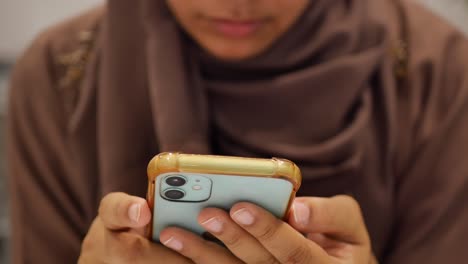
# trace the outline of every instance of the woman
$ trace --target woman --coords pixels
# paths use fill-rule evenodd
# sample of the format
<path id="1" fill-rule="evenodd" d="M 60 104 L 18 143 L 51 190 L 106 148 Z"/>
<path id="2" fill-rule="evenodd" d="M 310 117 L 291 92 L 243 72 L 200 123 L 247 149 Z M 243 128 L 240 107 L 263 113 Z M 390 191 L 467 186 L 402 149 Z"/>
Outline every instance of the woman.
<path id="1" fill-rule="evenodd" d="M 13 78 L 10 107 L 9 146 L 13 208 L 13 246 L 15 263 L 47 262 L 54 263 L 143 263 L 376 263 L 459 263 L 467 259 L 468 211 L 464 209 L 468 194 L 468 166 L 465 159 L 468 142 L 468 42 L 461 34 L 411 1 L 361 0 L 190 1 L 178 0 L 113 0 L 103 9 L 95 10 L 51 29 L 39 37 L 18 63 Z M 293 160 L 301 167 L 304 179 L 299 198 L 295 202 L 290 220 L 281 222 L 253 204 L 239 203 L 228 213 L 210 207 L 200 214 L 200 223 L 227 245 L 226 249 L 210 244 L 183 230 L 170 228 L 160 236 L 165 245 L 151 244 L 141 236 L 142 228 L 148 224 L 150 213 L 143 199 L 146 187 L 145 168 L 153 154 L 164 151 L 263 157 L 279 156 Z"/>

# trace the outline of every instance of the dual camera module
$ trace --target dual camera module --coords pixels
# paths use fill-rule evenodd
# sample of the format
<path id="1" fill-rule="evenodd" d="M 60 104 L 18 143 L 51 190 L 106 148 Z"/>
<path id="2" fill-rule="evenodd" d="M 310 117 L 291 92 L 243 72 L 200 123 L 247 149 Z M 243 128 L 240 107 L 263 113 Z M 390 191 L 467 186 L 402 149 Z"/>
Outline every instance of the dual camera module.
<path id="1" fill-rule="evenodd" d="M 167 200 L 181 202 L 199 202 L 206 201 L 211 196 L 212 183 L 211 179 L 207 175 L 182 173 L 180 174 L 169 174 L 162 178 L 160 185 L 160 193 L 162 197 Z"/>
<path id="2" fill-rule="evenodd" d="M 179 187 L 183 186 L 187 183 L 186 179 L 180 176 L 172 176 L 167 178 L 166 177 L 165 183 L 166 181 L 166 184 L 172 187 Z M 177 200 L 182 199 L 185 195 L 185 194 L 182 190 L 176 189 L 170 189 L 165 191 L 164 196 L 172 200 Z"/>

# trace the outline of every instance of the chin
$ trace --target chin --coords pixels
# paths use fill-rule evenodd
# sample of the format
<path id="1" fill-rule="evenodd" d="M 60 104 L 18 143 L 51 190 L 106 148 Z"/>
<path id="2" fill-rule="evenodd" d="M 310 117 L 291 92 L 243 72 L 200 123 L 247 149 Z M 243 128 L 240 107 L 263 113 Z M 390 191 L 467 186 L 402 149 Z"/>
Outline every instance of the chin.
<path id="1" fill-rule="evenodd" d="M 204 49 L 217 58 L 222 60 L 233 61 L 240 61 L 250 59 L 257 56 L 263 52 L 267 47 L 250 47 L 252 46 L 247 47 L 240 45 L 218 45 L 215 47 L 211 46 Z"/>
<path id="2" fill-rule="evenodd" d="M 221 60 L 230 61 L 240 61 L 247 60 L 253 57 L 255 57 L 255 54 L 247 53 L 249 54 L 241 53 L 222 53 L 210 52 L 213 56 Z"/>

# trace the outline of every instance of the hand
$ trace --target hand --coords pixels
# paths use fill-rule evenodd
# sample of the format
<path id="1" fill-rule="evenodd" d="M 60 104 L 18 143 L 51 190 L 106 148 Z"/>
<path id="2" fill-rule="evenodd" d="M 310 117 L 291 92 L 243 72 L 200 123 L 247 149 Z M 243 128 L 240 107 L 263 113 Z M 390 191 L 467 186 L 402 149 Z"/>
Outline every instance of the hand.
<path id="1" fill-rule="evenodd" d="M 300 264 L 317 263 L 345 263 L 366 264 L 377 263 L 371 252 L 370 240 L 361 213 L 360 208 L 356 201 L 346 196 L 338 196 L 331 198 L 299 198 L 295 200 L 292 212 L 287 223 L 277 219 L 273 215 L 261 208 L 249 203 L 240 203 L 234 206 L 229 214 L 223 210 L 212 208 L 206 209 L 199 215 L 199 222 L 208 231 L 224 243 L 229 250 L 201 238 L 187 231 L 177 228 L 168 228 L 161 233 L 160 240 L 168 247 L 176 251 L 197 263 L 209 264 L 214 263 L 296 263 Z"/>
<path id="2" fill-rule="evenodd" d="M 155 263 L 155 259 L 161 263 L 179 264 L 193 263 L 192 261 L 160 245 L 155 244 L 151 242 L 144 237 L 144 228 L 150 221 L 151 217 L 151 213 L 146 201 L 142 198 L 130 196 L 123 193 L 113 193 L 106 196 L 101 202 L 99 210 L 99 214 L 94 221 L 83 242 L 80 257 L 78 261 L 79 264 L 92 264 L 96 263 L 103 264 L 136 263 L 140 264 L 149 263 Z"/>

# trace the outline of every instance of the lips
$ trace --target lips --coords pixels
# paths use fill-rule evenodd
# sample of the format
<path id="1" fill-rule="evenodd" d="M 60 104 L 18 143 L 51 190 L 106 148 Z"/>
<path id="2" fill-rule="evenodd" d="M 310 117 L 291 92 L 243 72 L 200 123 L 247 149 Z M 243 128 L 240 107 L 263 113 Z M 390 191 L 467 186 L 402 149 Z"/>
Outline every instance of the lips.
<path id="1" fill-rule="evenodd" d="M 245 38 L 254 35 L 260 28 L 264 22 L 259 20 L 245 21 L 240 21 L 224 19 L 213 19 L 212 22 L 216 31 L 226 37 L 233 38 Z"/>

